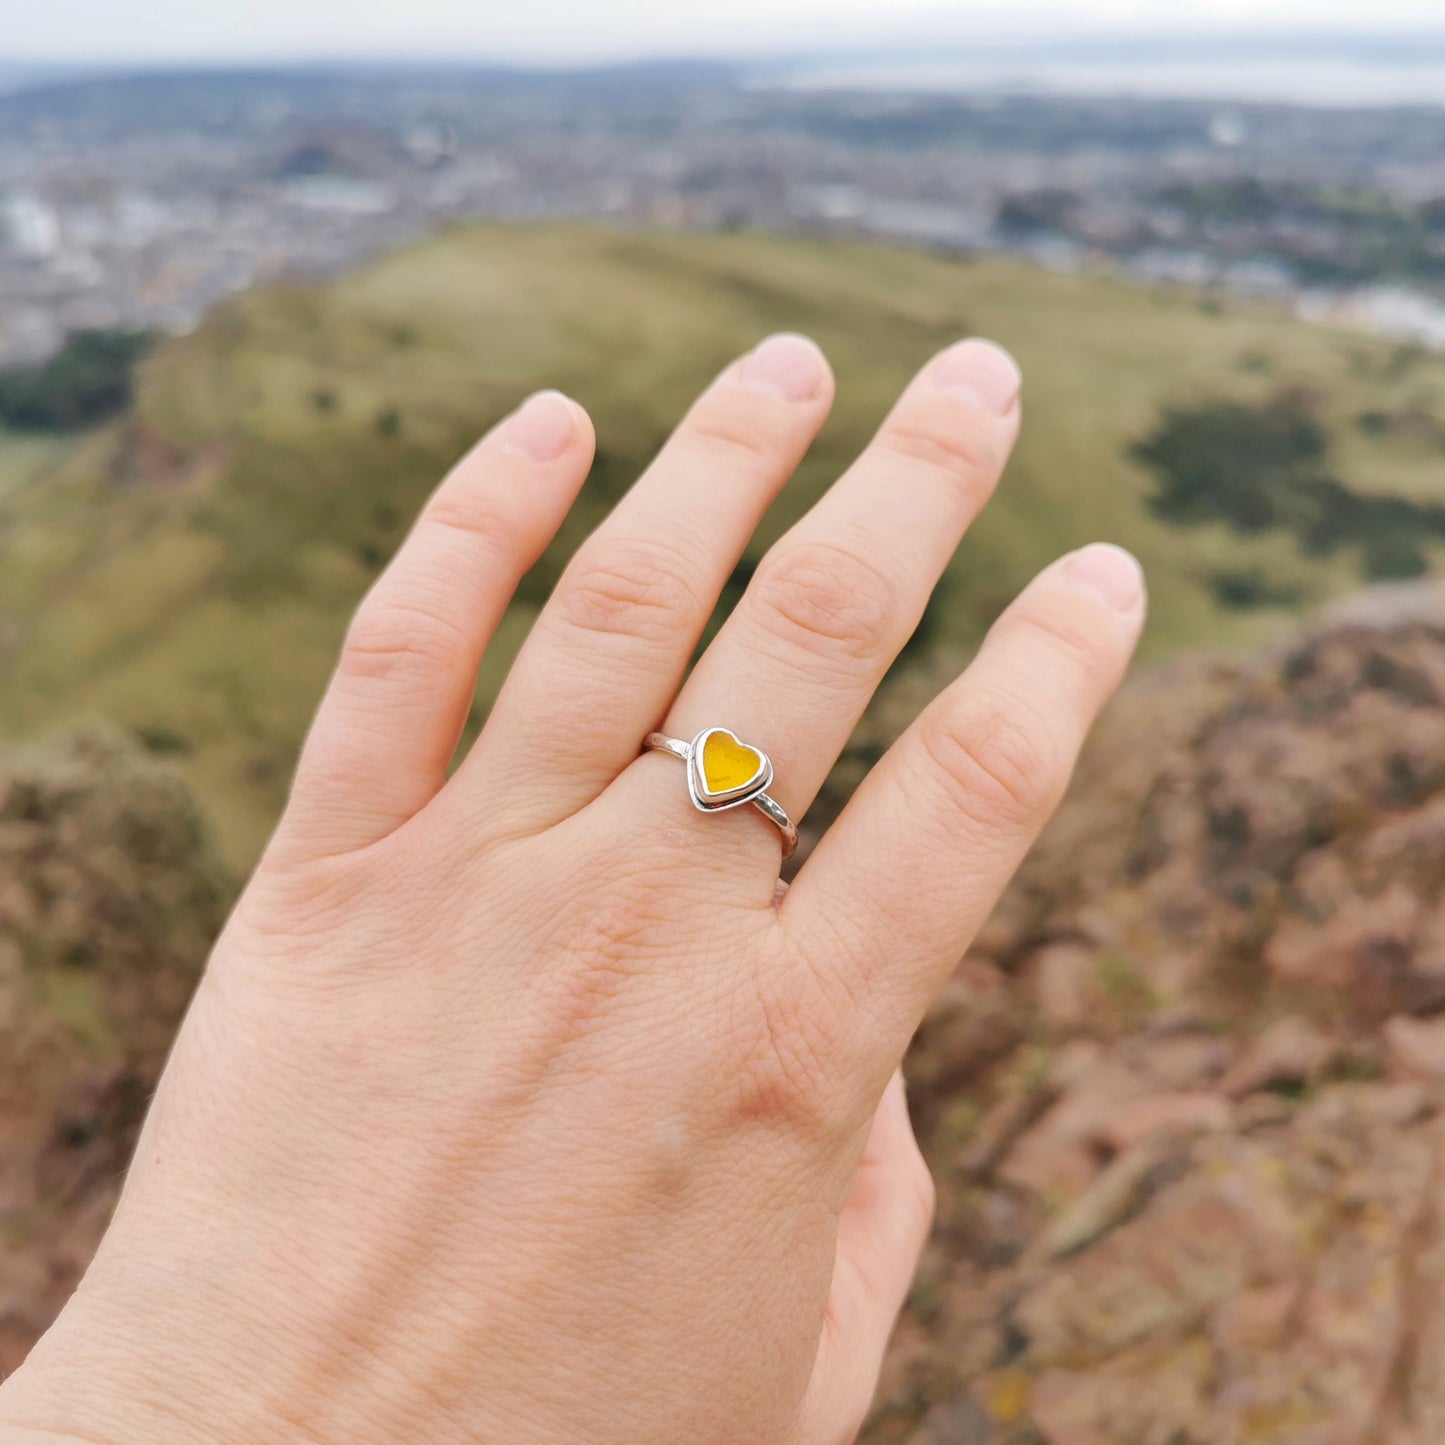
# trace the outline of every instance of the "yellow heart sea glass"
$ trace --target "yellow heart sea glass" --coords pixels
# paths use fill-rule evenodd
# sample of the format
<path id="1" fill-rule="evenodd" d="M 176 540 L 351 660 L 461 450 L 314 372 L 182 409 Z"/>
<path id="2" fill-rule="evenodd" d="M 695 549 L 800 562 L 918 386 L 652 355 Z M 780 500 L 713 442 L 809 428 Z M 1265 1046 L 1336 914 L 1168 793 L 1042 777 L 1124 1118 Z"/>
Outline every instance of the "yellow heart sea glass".
<path id="1" fill-rule="evenodd" d="M 763 757 L 757 750 L 742 743 L 721 729 L 710 732 L 703 744 L 701 772 L 707 791 L 714 796 L 742 789 L 759 777 L 765 767 Z"/>

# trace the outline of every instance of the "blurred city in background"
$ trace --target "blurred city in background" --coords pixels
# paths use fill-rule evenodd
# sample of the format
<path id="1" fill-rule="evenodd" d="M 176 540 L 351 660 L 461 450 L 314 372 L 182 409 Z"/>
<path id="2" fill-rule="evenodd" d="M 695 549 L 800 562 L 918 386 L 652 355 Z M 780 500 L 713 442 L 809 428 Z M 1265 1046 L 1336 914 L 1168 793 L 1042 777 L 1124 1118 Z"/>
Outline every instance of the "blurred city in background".
<path id="1" fill-rule="evenodd" d="M 278 274 L 330 272 L 448 222 L 479 216 L 511 221 L 589 217 L 636 225 L 710 230 L 744 228 L 868 235 L 960 252 L 1007 251 L 1056 268 L 1114 268 L 1129 275 L 1277 298 L 1303 313 L 1445 346 L 1445 114 L 1430 100 L 1445 92 L 1445 53 L 1353 42 L 1305 59 L 1238 41 L 1136 54 L 1103 47 L 1009 53 L 991 63 L 659 63 L 552 73 L 434 67 L 178 71 L 57 78 L 16 70 L 0 100 L 0 183 L 4 244 L 0 269 L 0 361 L 43 359 L 70 330 L 89 327 L 191 328 L 215 301 Z"/>

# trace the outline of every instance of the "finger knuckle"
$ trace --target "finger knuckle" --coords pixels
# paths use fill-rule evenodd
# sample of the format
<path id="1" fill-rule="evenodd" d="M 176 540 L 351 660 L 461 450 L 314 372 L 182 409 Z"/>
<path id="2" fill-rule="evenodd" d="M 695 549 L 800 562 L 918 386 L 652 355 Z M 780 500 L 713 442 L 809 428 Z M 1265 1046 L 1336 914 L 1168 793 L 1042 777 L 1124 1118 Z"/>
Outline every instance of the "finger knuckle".
<path id="1" fill-rule="evenodd" d="M 581 557 L 564 579 L 556 599 L 557 613 L 565 625 L 587 634 L 636 637 L 648 641 L 663 641 L 677 635 L 677 629 L 701 610 L 700 592 L 676 553 L 666 545 L 636 541 L 605 556 Z"/>
<path id="2" fill-rule="evenodd" d="M 754 613 L 762 627 L 788 643 L 813 654 L 850 656 L 871 662 L 889 651 L 892 638 L 907 620 L 899 588 L 878 564 L 850 547 L 829 541 L 791 545 L 764 564 L 754 580 Z"/>
<path id="3" fill-rule="evenodd" d="M 598 1023 L 634 993 L 639 978 L 649 970 L 674 935 L 666 911 L 642 879 L 628 875 L 615 879 L 608 897 L 600 901 L 592 890 L 584 890 L 578 903 L 552 920 L 549 935 L 552 965 L 535 970 L 528 982 L 547 1036 L 543 1053 L 556 1053 L 589 1036 Z"/>
<path id="4" fill-rule="evenodd" d="M 931 413 L 887 424 L 879 434 L 876 444 L 881 452 L 912 465 L 942 472 L 952 479 L 962 479 L 976 483 L 985 490 L 990 489 L 1002 467 L 1003 453 L 998 439 L 983 427 L 960 423 L 956 409 L 950 408 L 946 415 Z"/>
<path id="5" fill-rule="evenodd" d="M 287 856 L 287 846 L 291 841 L 291 820 L 283 818 L 281 827 L 266 852 L 236 910 L 237 919 L 249 937 L 293 942 L 334 929 L 339 916 L 356 909 L 369 879 L 367 871 L 354 865 L 349 857 L 298 858 Z"/>
<path id="6" fill-rule="evenodd" d="M 718 394 L 707 397 L 685 421 L 675 439 L 682 449 L 728 466 L 742 464 L 751 470 L 776 465 L 778 446 L 770 428 L 763 424 L 755 405 L 741 405 L 736 400 Z"/>
<path id="7" fill-rule="evenodd" d="M 496 499 L 481 494 L 475 489 L 465 492 L 444 487 L 431 501 L 423 514 L 424 525 L 444 534 L 453 534 L 473 544 L 480 543 L 488 550 L 510 553 L 519 549 L 523 540 L 517 518 Z"/>
<path id="8" fill-rule="evenodd" d="M 585 969 L 595 968 L 605 973 L 634 971 L 637 963 L 657 950 L 660 935 L 667 932 L 668 922 L 666 911 L 644 886 L 624 885 L 614 889 L 612 897 L 591 906 L 577 923 L 567 951 L 569 956 Z"/>
<path id="9" fill-rule="evenodd" d="M 338 670 L 341 678 L 419 683 L 451 678 L 468 652 L 467 641 L 459 625 L 424 607 L 390 599 L 365 602 L 354 618 L 343 647 Z"/>
<path id="10" fill-rule="evenodd" d="M 1005 613 L 996 626 L 1004 637 L 1010 632 L 1032 635 L 1042 641 L 1074 678 L 1084 681 L 1109 670 L 1112 664 L 1111 652 L 1104 638 L 1082 626 L 1063 608 L 1021 608 Z"/>
<path id="11" fill-rule="evenodd" d="M 1032 830 L 1051 809 L 1060 790 L 1057 766 L 1045 730 L 1029 711 L 1010 698 L 981 696 L 965 710 L 941 713 L 922 733 L 923 748 L 936 782 L 947 788 L 958 811 L 975 820 L 1014 830 Z"/>
<path id="12" fill-rule="evenodd" d="M 825 1031 L 818 1024 L 805 991 L 757 983 L 750 990 L 741 1060 L 729 1066 L 726 1075 L 732 1079 L 730 1107 L 734 1123 L 782 1133 L 814 1144 L 837 1138 L 846 1126 L 833 1081 L 832 1057 Z"/>

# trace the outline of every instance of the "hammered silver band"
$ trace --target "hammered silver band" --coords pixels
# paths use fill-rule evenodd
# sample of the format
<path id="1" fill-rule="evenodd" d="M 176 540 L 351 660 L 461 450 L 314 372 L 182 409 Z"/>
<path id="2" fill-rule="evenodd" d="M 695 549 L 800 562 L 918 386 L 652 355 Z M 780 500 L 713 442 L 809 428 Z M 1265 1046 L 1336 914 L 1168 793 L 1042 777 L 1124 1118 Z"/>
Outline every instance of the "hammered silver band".
<path id="1" fill-rule="evenodd" d="M 700 811 L 711 813 L 751 804 L 779 830 L 782 842 L 782 859 L 788 859 L 798 846 L 798 830 L 784 809 L 764 791 L 774 778 L 771 760 L 759 749 L 743 743 L 726 728 L 707 728 L 689 741 L 657 732 L 650 732 L 645 739 L 645 749 L 667 753 L 683 761 L 687 768 L 689 792 L 694 806 Z M 747 781 L 730 788 L 712 788 L 703 765 L 710 741 L 716 734 L 727 738 L 735 751 L 753 755 L 759 760 L 756 771 Z"/>

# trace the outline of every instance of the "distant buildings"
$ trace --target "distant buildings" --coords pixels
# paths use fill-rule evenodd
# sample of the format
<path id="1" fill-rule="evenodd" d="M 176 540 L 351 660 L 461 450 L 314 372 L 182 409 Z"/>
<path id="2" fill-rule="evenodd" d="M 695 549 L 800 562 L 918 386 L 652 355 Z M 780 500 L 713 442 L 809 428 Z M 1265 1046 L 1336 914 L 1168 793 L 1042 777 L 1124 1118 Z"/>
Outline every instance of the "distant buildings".
<path id="1" fill-rule="evenodd" d="M 93 81 L 0 97 L 0 365 L 44 357 L 78 326 L 189 328 L 218 300 L 274 275 L 332 271 L 449 221 L 475 216 L 511 220 L 578 217 L 694 228 L 758 227 L 865 234 L 954 251 L 1007 250 L 1053 268 L 1113 267 L 1146 280 L 1277 298 L 1309 314 L 1445 347 L 1445 110 L 1348 111 L 1110 98 L 981 97 L 745 85 L 720 67 L 683 76 L 662 65 L 621 75 L 541 76 L 479 72 L 237 75 Z"/>

